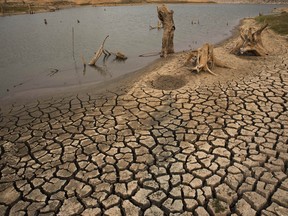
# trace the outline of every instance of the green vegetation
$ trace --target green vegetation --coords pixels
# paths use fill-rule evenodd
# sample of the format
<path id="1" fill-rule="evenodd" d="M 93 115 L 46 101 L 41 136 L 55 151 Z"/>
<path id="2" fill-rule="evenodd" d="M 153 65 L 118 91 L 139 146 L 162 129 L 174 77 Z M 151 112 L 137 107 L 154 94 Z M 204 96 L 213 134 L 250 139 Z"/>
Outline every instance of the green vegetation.
<path id="1" fill-rule="evenodd" d="M 256 21 L 261 22 L 259 23 L 264 23 L 264 22 L 268 23 L 269 27 L 276 32 L 282 35 L 287 35 L 288 33 L 288 13 L 284 12 L 280 13 L 282 14 L 276 14 L 261 16 L 256 17 Z"/>

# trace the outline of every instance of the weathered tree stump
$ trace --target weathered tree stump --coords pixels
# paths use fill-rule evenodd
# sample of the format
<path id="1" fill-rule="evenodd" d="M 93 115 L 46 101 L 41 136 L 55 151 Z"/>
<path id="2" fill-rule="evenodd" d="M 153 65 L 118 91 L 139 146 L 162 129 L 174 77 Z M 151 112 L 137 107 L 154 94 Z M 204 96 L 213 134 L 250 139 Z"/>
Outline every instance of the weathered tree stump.
<path id="1" fill-rule="evenodd" d="M 240 39 L 235 48 L 230 52 L 237 55 L 246 55 L 263 56 L 268 55 L 267 51 L 264 47 L 262 41 L 261 34 L 263 31 L 268 25 L 269 24 L 266 24 L 259 28 L 253 27 L 245 28 L 241 28 L 240 33 Z"/>
<path id="2" fill-rule="evenodd" d="M 116 59 L 121 61 L 122 60 L 123 61 L 127 59 L 127 56 L 121 52 L 117 52 L 116 54 L 115 52 Z"/>
<path id="3" fill-rule="evenodd" d="M 123 61 L 127 60 L 128 57 L 123 53 L 121 52 L 116 52 L 118 53 L 111 52 L 105 49 L 103 52 L 105 55 L 106 56 L 114 55 L 115 56 L 115 60 L 119 61 Z"/>
<path id="4" fill-rule="evenodd" d="M 215 57 L 213 50 L 213 45 L 207 43 L 202 46 L 202 47 L 197 49 L 196 51 L 192 51 L 192 52 L 187 59 L 185 65 L 188 65 L 192 60 L 193 68 L 192 67 L 191 71 L 197 71 L 198 73 L 201 71 L 207 71 L 212 74 L 216 76 L 216 75 L 212 70 L 214 67 L 216 65 L 220 67 L 222 67 L 229 68 L 229 67 L 225 65 L 219 60 Z"/>
<path id="5" fill-rule="evenodd" d="M 160 56 L 166 58 L 168 54 L 173 53 L 174 53 L 174 43 L 173 43 L 175 27 L 173 17 L 173 10 L 169 10 L 166 5 L 162 4 L 164 5 L 157 7 L 157 9 L 158 17 L 162 24 L 164 30 L 163 31 L 162 44 L 162 48 Z"/>

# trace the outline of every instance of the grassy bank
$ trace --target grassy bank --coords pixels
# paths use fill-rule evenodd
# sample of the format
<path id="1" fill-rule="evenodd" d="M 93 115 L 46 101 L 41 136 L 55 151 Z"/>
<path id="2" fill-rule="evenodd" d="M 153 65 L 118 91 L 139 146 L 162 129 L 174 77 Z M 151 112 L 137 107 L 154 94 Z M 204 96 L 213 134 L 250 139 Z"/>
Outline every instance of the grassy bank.
<path id="1" fill-rule="evenodd" d="M 261 23 L 268 23 L 269 27 L 276 32 L 282 35 L 287 35 L 288 33 L 288 14 L 287 12 L 283 12 L 279 14 L 276 14 L 268 15 L 262 16 L 264 15 L 256 17 L 256 21 L 260 22 Z"/>

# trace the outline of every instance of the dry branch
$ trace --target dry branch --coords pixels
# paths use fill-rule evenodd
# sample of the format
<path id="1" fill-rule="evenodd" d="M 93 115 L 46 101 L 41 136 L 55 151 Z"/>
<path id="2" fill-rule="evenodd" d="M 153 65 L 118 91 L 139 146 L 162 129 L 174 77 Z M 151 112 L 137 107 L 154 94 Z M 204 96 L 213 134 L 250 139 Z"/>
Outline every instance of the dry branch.
<path id="1" fill-rule="evenodd" d="M 128 57 L 124 54 L 121 52 L 116 52 L 118 53 L 111 52 L 105 49 L 103 52 L 105 53 L 103 54 L 110 56 L 110 55 L 114 55 L 116 60 L 120 60 L 121 61 L 122 60 L 123 61 L 127 59 Z"/>
<path id="2" fill-rule="evenodd" d="M 94 56 L 89 63 L 90 66 L 95 65 L 97 61 L 100 57 L 102 54 L 104 50 L 104 45 L 106 40 L 109 36 L 108 34 L 97 51 Z"/>
<path id="3" fill-rule="evenodd" d="M 110 56 L 111 54 L 108 50 L 104 49 L 103 52 L 105 56 Z"/>

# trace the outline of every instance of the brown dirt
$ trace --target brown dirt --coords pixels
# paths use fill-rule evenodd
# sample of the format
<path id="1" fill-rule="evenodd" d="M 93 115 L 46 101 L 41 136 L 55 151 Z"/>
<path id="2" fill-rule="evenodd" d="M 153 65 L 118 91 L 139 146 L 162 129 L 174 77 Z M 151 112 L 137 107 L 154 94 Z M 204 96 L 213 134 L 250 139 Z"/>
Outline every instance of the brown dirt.
<path id="1" fill-rule="evenodd" d="M 278 13 L 286 13 L 284 12 L 288 13 L 288 7 L 280 7 L 282 8 L 277 8 L 273 10 L 273 12 Z"/>
<path id="2" fill-rule="evenodd" d="M 172 55 L 156 64 L 152 71 L 139 78 L 138 82 L 135 86 L 136 89 L 140 86 L 164 90 L 170 90 L 183 88 L 184 90 L 187 85 L 191 89 L 195 89 L 202 85 L 209 85 L 215 83 L 222 83 L 235 80 L 236 81 L 250 75 L 255 75 L 261 71 L 261 69 L 267 66 L 276 64 L 277 55 L 283 55 L 282 46 L 287 46 L 287 40 L 283 37 L 273 32 L 272 30 L 267 29 L 262 32 L 262 38 L 264 46 L 268 51 L 269 55 L 264 57 L 255 57 L 251 56 L 241 57 L 229 53 L 236 44 L 238 38 L 238 34 L 233 37 L 214 49 L 217 58 L 227 66 L 231 67 L 231 69 L 216 67 L 212 71 L 218 75 L 214 76 L 207 72 L 202 72 L 198 73 L 189 71 L 191 67 L 183 66 L 190 52 L 183 52 Z M 255 19 L 244 19 L 241 25 L 256 25 Z"/>

